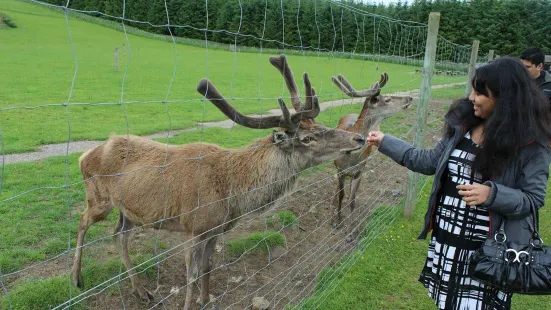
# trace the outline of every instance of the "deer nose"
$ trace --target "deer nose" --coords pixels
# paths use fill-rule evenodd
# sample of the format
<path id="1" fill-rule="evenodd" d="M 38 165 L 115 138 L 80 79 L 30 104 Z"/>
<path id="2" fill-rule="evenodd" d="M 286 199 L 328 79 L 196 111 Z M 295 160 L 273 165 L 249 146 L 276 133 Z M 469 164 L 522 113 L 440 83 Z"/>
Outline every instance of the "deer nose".
<path id="1" fill-rule="evenodd" d="M 359 134 L 358 134 L 354 136 L 353 140 L 363 145 L 364 143 L 365 145 L 365 137 L 363 135 Z"/>

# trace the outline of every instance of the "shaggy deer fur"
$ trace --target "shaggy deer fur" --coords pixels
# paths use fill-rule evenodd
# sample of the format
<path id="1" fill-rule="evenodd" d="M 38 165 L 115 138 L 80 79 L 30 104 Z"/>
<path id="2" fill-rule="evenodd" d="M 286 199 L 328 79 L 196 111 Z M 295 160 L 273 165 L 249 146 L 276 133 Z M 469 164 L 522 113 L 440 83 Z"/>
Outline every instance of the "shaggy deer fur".
<path id="1" fill-rule="evenodd" d="M 197 263 L 198 276 L 201 280 L 200 300 L 203 305 L 209 302 L 210 259 L 217 235 L 230 229 L 239 217 L 251 211 L 258 211 L 283 195 L 295 185 L 299 172 L 307 168 L 336 158 L 343 153 L 359 152 L 366 142 L 361 134 L 326 127 L 315 123 L 314 119 L 319 113 L 319 102 L 305 72 L 304 79 L 306 94 L 305 105 L 300 100 L 296 83 L 284 55 L 278 57 L 270 57 L 270 61 L 282 74 L 287 84 L 296 113 L 291 114 L 282 99 L 279 99 L 282 116 L 246 117 L 228 103 L 210 81 L 202 79 L 196 89 L 217 107 L 230 119 L 241 125 L 251 128 L 280 128 L 247 148 L 231 150 L 207 143 L 192 143 L 181 146 L 170 146 L 135 136 L 112 136 L 101 145 L 88 151 L 80 157 L 80 166 L 86 185 L 87 208 L 81 215 L 78 231 L 78 238 L 72 274 L 72 281 L 82 288 L 81 269 L 81 259 L 85 234 L 91 225 L 104 219 L 113 208 L 119 208 L 120 215 L 116 238 L 120 251 L 121 258 L 127 269 L 135 292 L 146 301 L 154 297 L 141 284 L 132 266 L 128 252 L 129 230 L 136 226 L 154 223 L 153 228 L 184 232 L 187 285 L 184 309 L 189 309 L 192 295 L 192 273 Z"/>
<path id="2" fill-rule="evenodd" d="M 379 93 L 388 80 L 388 73 L 383 73 L 379 82 L 373 83 L 369 89 L 360 91 L 355 90 L 353 86 L 340 74 L 338 78 L 332 77 L 333 83 L 344 93 L 351 97 L 365 98 L 365 100 L 360 114 L 350 114 L 342 116 L 338 123 L 337 128 L 351 132 L 367 135 L 371 131 L 378 130 L 382 121 L 386 118 L 408 108 L 412 103 L 412 96 L 383 96 Z M 361 152 L 356 154 L 344 155 L 334 161 L 338 171 L 338 182 L 337 191 L 333 200 L 333 204 L 337 209 L 335 221 L 333 225 L 336 229 L 342 222 L 341 206 L 345 194 L 344 189 L 346 177 L 350 177 L 351 181 L 348 203 L 350 209 L 350 213 L 354 212 L 356 195 L 361 179 L 361 177 L 366 165 L 366 161 L 372 150 L 372 146 L 365 146 Z M 350 235 L 347 241 L 351 241 Z"/>

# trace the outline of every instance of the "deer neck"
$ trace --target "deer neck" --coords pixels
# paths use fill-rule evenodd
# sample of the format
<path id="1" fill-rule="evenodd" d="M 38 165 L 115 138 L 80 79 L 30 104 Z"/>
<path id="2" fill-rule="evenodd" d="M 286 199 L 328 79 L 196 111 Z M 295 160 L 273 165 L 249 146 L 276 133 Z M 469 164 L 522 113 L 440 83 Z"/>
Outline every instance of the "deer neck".
<path id="1" fill-rule="evenodd" d="M 358 118 L 352 128 L 354 132 L 360 133 L 365 136 L 370 131 L 379 130 L 383 117 L 379 115 L 375 115 L 376 112 L 372 115 L 367 107 L 363 108 Z"/>
<path id="2" fill-rule="evenodd" d="M 293 187 L 300 171 L 304 169 L 307 165 L 302 157 L 284 152 L 278 147 L 273 145 L 268 138 L 262 140 L 258 143 L 241 150 L 231 153 L 229 165 L 231 170 L 228 175 L 231 191 L 230 195 L 235 197 L 233 205 L 238 213 L 243 214 L 255 211 L 260 211 L 272 205 L 271 202 L 281 197 Z"/>

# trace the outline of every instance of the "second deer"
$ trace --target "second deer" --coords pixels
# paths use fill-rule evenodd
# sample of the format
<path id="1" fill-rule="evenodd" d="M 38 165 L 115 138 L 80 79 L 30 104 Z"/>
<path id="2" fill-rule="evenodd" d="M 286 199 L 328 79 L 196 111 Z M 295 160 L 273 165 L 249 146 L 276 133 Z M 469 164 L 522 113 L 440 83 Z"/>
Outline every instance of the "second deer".
<path id="1" fill-rule="evenodd" d="M 355 98 L 365 98 L 360 114 L 348 114 L 341 117 L 336 128 L 366 136 L 370 131 L 379 130 L 380 124 L 384 119 L 408 108 L 412 103 L 412 96 L 381 96 L 381 90 L 388 81 L 388 75 L 386 72 L 381 75 L 380 81 L 372 84 L 369 89 L 357 91 L 341 74 L 337 78 L 332 77 L 333 83 L 344 93 L 350 97 Z M 348 200 L 348 204 L 350 209 L 350 215 L 354 211 L 356 202 L 356 194 L 361 181 L 361 177 L 366 165 L 366 160 L 370 155 L 372 148 L 366 144 L 361 153 L 344 155 L 333 162 L 338 170 L 338 182 L 337 191 L 333 199 L 333 204 L 336 208 L 336 217 L 332 227 L 336 228 L 343 223 L 341 210 L 343 199 L 345 194 L 344 189 L 346 177 L 350 177 L 351 181 L 350 192 Z M 351 241 L 351 236 L 349 235 L 346 241 Z"/>

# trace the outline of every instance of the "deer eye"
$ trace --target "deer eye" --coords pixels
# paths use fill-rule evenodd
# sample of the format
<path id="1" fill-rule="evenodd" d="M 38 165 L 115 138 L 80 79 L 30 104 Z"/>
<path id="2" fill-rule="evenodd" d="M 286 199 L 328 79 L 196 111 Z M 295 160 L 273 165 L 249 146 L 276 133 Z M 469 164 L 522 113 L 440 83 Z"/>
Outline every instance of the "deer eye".
<path id="1" fill-rule="evenodd" d="M 315 140 L 310 136 L 305 136 L 307 137 L 302 138 L 301 142 L 306 144 L 312 142 L 310 141 Z"/>

